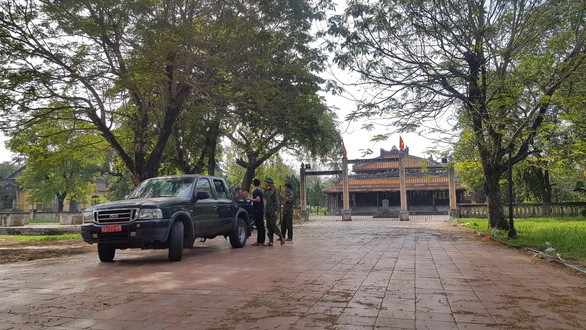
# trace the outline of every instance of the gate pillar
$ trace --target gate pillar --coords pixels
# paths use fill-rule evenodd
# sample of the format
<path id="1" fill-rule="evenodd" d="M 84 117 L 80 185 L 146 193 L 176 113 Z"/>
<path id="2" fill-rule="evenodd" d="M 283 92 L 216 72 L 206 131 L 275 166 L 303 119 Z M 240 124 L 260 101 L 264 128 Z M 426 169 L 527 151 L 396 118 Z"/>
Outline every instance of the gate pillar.
<path id="1" fill-rule="evenodd" d="M 348 160 L 346 155 L 344 154 L 342 160 L 343 182 L 343 204 L 342 217 L 342 221 L 351 221 L 351 215 L 349 199 L 349 190 L 348 167 Z"/>
<path id="2" fill-rule="evenodd" d="M 400 194 L 400 204 L 399 221 L 409 221 L 409 212 L 407 208 L 406 180 L 405 165 L 405 153 L 402 149 L 399 153 L 399 160 Z"/>
<path id="3" fill-rule="evenodd" d="M 449 193 L 449 202 L 450 206 L 449 215 L 450 218 L 458 218 L 459 216 L 457 208 L 457 198 L 455 184 L 456 186 L 456 177 L 455 170 L 452 164 L 448 168 Z"/>

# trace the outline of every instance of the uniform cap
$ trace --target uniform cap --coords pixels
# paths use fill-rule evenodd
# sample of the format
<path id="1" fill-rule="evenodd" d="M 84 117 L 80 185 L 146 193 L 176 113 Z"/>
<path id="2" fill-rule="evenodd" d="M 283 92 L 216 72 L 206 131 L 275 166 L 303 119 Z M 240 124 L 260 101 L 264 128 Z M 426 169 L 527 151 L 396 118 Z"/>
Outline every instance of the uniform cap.
<path id="1" fill-rule="evenodd" d="M 274 185 L 274 181 L 272 177 L 268 176 L 267 176 L 264 181 L 265 182 L 269 183 L 273 183 Z"/>

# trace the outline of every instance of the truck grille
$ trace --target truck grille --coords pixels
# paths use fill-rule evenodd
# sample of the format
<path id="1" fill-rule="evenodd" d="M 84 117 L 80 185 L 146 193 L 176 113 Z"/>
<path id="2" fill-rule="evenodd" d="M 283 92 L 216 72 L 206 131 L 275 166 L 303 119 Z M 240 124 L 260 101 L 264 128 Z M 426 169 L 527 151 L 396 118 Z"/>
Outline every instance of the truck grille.
<path id="1" fill-rule="evenodd" d="M 102 223 L 100 224 L 109 223 L 114 223 L 129 222 L 135 220 L 137 215 L 138 209 L 112 209 L 108 210 L 102 210 L 96 211 L 96 215 L 95 215 L 97 223 Z"/>

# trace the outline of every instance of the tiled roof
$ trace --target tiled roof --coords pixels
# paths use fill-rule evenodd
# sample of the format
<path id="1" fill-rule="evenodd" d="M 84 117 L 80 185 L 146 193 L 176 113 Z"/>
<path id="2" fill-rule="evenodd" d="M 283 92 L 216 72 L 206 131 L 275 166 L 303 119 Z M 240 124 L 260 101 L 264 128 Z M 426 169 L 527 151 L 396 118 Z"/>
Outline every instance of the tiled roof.
<path id="1" fill-rule="evenodd" d="M 357 173 L 364 172 L 382 171 L 394 169 L 399 169 L 399 160 L 398 155 L 384 155 L 386 156 L 374 158 L 382 160 L 379 162 L 372 162 L 357 164 L 354 165 L 352 170 Z M 442 164 L 422 158 L 409 155 L 405 155 L 405 168 L 417 168 L 434 167 L 441 166 Z"/>
<path id="2" fill-rule="evenodd" d="M 378 177 L 374 178 L 349 178 L 349 192 L 365 192 L 388 191 L 399 191 L 400 183 L 398 177 L 391 177 L 383 178 Z M 427 176 L 423 177 L 406 177 L 406 189 L 412 191 L 448 189 L 448 176 Z M 342 192 L 342 180 L 337 185 L 323 189 L 323 192 L 328 193 L 338 193 Z M 456 190 L 466 190 L 462 185 L 456 184 Z"/>

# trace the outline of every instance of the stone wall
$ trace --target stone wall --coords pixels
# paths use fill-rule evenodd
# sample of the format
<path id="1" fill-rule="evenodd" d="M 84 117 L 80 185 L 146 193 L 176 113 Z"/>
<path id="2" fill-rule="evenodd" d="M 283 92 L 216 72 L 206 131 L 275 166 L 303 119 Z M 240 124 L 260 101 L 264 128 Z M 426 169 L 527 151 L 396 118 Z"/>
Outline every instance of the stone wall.
<path id="1" fill-rule="evenodd" d="M 27 213 L 16 213 L 12 214 L 0 214 L 0 227 L 22 226 L 27 225 L 29 222 L 29 217 Z"/>
<path id="2" fill-rule="evenodd" d="M 82 224 L 83 221 L 82 214 L 78 212 L 73 213 L 71 212 L 44 212 L 33 211 L 26 213 L 22 212 L 0 213 L 0 227 L 8 227 L 29 225 L 30 219 L 47 221 L 58 222 L 62 225 L 73 225 Z"/>

